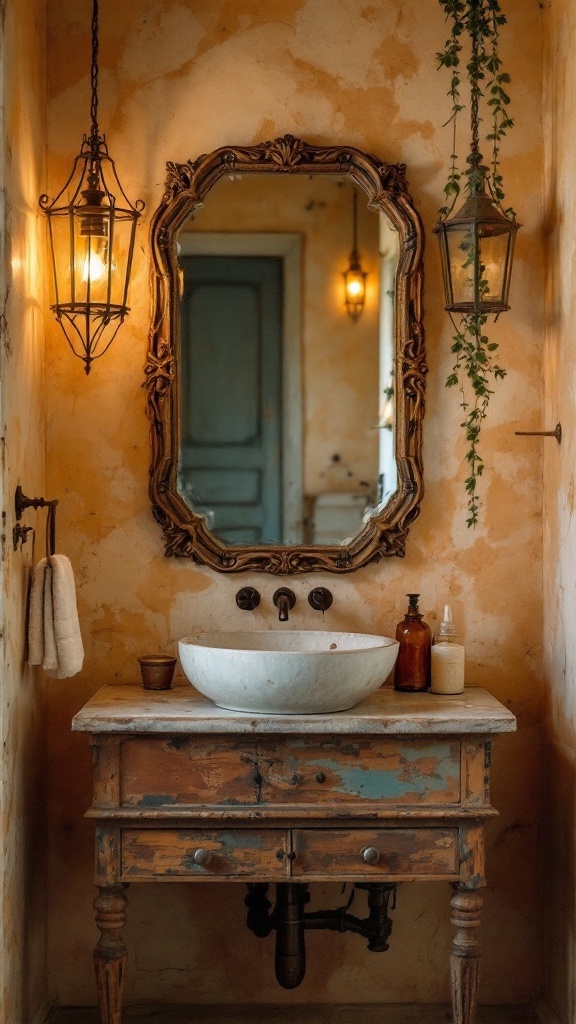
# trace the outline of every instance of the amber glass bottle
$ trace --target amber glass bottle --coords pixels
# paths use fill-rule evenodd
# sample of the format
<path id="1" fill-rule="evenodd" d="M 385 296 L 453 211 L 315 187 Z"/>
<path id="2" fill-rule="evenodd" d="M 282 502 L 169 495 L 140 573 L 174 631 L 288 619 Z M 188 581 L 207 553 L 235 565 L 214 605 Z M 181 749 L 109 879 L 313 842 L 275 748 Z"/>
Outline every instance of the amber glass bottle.
<path id="1" fill-rule="evenodd" d="M 430 686 L 431 672 L 431 631 L 419 612 L 418 605 L 419 594 L 408 594 L 409 602 L 408 610 L 403 621 L 398 624 L 396 631 L 396 637 L 400 645 L 394 673 L 394 688 L 403 691 L 424 691 Z"/>

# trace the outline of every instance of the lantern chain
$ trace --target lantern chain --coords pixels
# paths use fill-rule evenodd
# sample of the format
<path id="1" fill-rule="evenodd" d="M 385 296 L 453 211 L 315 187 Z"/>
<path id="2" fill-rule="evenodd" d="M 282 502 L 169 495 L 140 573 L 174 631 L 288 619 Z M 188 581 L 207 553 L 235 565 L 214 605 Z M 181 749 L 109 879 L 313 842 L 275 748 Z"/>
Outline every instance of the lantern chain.
<path id="1" fill-rule="evenodd" d="M 91 146 L 93 159 L 97 156 L 100 144 L 98 121 L 98 49 L 99 45 L 98 40 L 98 0 L 93 0 L 92 31 L 91 93 Z"/>
<path id="2" fill-rule="evenodd" d="M 471 147 L 470 154 L 467 160 L 472 172 L 470 179 L 471 193 L 478 195 L 483 191 L 484 175 L 476 172 L 484 170 L 481 166 L 483 157 L 479 149 L 479 86 L 473 84 L 471 89 L 470 106 L 471 136 Z M 479 48 L 477 35 L 472 33 L 472 52 L 471 65 L 477 68 Z"/>

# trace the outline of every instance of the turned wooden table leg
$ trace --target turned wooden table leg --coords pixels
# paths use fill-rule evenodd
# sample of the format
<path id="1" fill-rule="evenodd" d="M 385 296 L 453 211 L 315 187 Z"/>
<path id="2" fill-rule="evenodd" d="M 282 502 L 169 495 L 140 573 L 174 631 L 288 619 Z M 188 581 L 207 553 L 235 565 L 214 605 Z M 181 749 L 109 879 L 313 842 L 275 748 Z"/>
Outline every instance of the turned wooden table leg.
<path id="1" fill-rule="evenodd" d="M 93 904 L 96 911 L 96 923 L 101 933 L 100 939 L 94 951 L 94 956 L 101 1024 L 121 1024 L 122 1008 L 122 992 L 126 961 L 126 948 L 120 932 L 126 922 L 126 913 L 127 899 L 123 892 L 128 886 L 124 884 L 118 884 L 99 888 L 99 893 Z"/>
<path id="2" fill-rule="evenodd" d="M 476 1015 L 478 992 L 480 947 L 475 933 L 481 922 L 481 913 L 483 905 L 483 898 L 477 890 L 468 889 L 461 885 L 456 885 L 450 901 L 452 910 L 451 922 L 457 930 L 453 940 L 450 960 L 451 966 L 452 1003 L 454 1024 L 474 1024 Z"/>

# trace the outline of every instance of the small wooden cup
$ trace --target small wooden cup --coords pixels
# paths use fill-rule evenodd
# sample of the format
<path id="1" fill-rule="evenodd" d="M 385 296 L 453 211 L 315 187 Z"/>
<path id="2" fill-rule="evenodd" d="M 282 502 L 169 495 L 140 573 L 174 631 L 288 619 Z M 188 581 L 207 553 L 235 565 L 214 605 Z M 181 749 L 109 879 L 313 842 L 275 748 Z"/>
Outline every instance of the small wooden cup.
<path id="1" fill-rule="evenodd" d="M 140 665 L 143 683 L 143 688 L 154 690 L 165 690 L 170 688 L 176 665 L 176 659 L 170 656 L 169 655 L 151 655 L 139 658 L 138 661 Z"/>

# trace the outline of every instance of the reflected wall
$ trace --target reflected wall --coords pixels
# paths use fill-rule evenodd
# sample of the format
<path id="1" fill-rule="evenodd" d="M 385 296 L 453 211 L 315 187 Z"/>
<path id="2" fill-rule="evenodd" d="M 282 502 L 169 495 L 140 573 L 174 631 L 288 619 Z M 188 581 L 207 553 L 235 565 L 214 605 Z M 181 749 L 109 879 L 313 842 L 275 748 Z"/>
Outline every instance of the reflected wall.
<path id="1" fill-rule="evenodd" d="M 179 235 L 182 290 L 180 323 L 182 379 L 180 390 L 181 454 L 180 489 L 193 509 L 206 515 L 210 528 L 227 543 L 340 543 L 359 532 L 365 517 L 395 489 L 394 427 L 394 293 L 399 237 L 383 214 L 368 210 L 366 196 L 343 177 L 273 175 L 245 176 L 234 173 L 219 180 Z M 362 313 L 354 319 L 346 308 L 344 278 L 353 251 L 354 191 L 359 198 L 356 233 L 358 252 L 367 283 Z M 262 507 L 266 496 L 272 508 Z"/>

